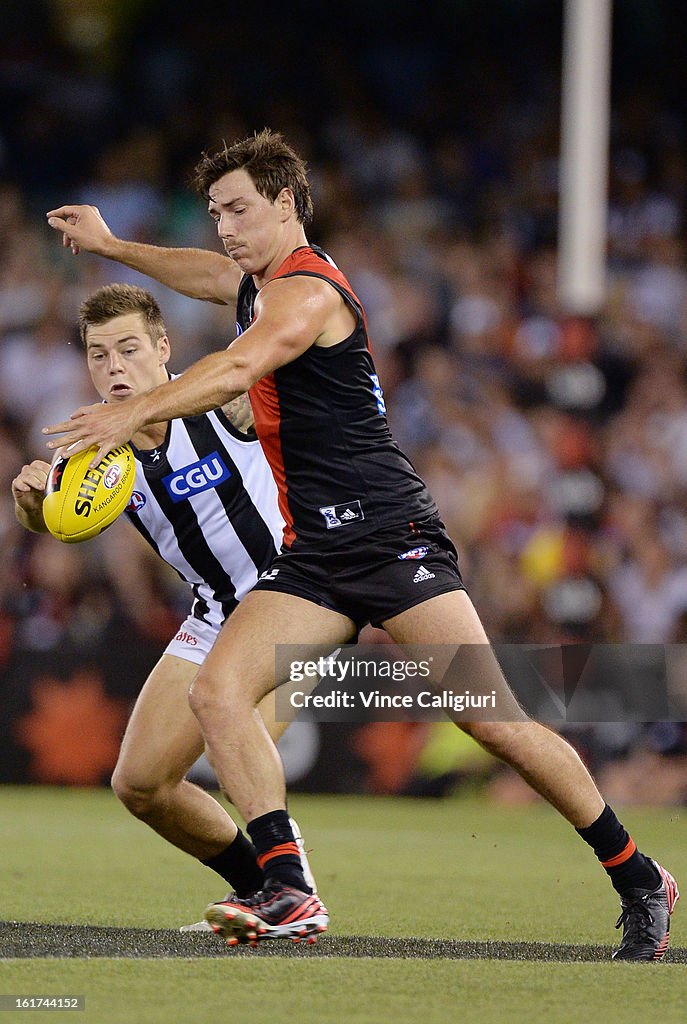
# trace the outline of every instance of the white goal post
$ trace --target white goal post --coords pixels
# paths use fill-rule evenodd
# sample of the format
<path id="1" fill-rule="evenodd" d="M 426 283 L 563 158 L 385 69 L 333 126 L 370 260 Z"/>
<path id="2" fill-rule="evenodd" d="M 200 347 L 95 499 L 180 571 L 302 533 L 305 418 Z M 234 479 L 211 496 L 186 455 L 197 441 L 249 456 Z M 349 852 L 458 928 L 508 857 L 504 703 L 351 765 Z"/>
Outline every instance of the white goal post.
<path id="1" fill-rule="evenodd" d="M 607 202 L 610 106 L 611 21 L 612 0 L 565 0 L 563 47 L 559 214 L 558 258 L 558 293 L 563 313 L 569 316 L 592 317 L 598 314 L 604 303 L 606 287 Z"/>

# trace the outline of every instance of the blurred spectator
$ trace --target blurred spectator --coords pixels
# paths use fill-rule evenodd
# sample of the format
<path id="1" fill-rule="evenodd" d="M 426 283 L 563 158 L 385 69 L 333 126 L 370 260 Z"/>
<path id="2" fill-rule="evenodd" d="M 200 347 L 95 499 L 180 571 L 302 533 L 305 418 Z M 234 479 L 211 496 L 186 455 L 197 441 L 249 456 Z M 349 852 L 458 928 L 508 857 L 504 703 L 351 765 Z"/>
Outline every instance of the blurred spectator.
<path id="1" fill-rule="evenodd" d="M 610 578 L 611 592 L 621 614 L 623 626 L 623 640 L 632 643 L 669 643 L 673 641 L 682 615 L 687 611 L 687 564 L 676 568 L 667 547 L 657 535 L 644 534 L 629 560 L 615 571 Z"/>

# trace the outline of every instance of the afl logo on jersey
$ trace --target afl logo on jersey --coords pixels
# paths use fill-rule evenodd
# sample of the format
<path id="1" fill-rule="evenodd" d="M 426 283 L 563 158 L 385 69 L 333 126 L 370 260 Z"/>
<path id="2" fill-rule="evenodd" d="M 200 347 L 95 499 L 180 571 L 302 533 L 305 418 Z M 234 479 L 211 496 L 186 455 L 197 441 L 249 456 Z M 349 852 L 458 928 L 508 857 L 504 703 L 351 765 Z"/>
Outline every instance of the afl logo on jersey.
<path id="1" fill-rule="evenodd" d="M 198 461 L 172 473 L 163 478 L 162 482 L 174 503 L 178 503 L 195 495 L 216 487 L 232 475 L 217 451 Z"/>
<path id="2" fill-rule="evenodd" d="M 129 503 L 126 507 L 125 511 L 132 513 L 138 513 L 144 508 L 147 502 L 147 498 L 142 492 L 134 490 L 132 493 Z"/>

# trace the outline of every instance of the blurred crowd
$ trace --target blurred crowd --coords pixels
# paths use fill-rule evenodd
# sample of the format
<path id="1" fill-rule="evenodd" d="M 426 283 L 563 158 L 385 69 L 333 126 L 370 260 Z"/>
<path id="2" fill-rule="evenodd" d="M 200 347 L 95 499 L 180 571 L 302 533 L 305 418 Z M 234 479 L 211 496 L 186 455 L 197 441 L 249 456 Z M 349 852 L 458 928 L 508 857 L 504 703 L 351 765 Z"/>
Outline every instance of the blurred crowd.
<path id="1" fill-rule="evenodd" d="M 79 303 L 95 287 L 114 280 L 136 281 L 157 293 L 172 341 L 174 372 L 232 339 L 233 317 L 224 309 L 180 297 L 124 268 L 84 253 L 75 258 L 45 224 L 45 211 L 66 201 L 95 203 L 116 234 L 141 241 L 217 248 L 212 224 L 186 182 L 200 151 L 267 125 L 281 130 L 310 163 L 316 214 L 309 236 L 340 264 L 364 304 L 393 432 L 429 485 L 459 551 L 464 578 L 492 639 L 504 642 L 606 642 L 672 644 L 687 642 L 687 159 L 683 121 L 650 93 L 623 96 L 614 108 L 610 179 L 607 303 L 593 323 L 569 318 L 557 301 L 558 81 L 556 52 L 530 69 L 529 90 L 517 86 L 531 53 L 508 56 L 507 40 L 481 64 L 478 90 L 469 61 L 458 70 L 422 42 L 369 45 L 359 56 L 369 75 L 364 81 L 344 39 L 322 30 L 309 63 L 286 64 L 293 37 L 270 40 L 237 70 L 227 56 L 237 25 L 208 25 L 160 3 L 141 5 L 136 30 L 122 25 L 127 67 L 94 59 L 103 41 L 52 39 L 51 57 L 28 31 L 14 50 L 0 43 L 0 79 L 7 116 L 0 137 L 0 663 L 13 639 L 47 652 L 66 632 L 88 639 L 121 615 L 142 635 L 164 641 L 185 612 L 187 595 L 122 522 L 88 545 L 70 547 L 26 534 L 15 521 L 9 483 L 24 461 L 46 457 L 40 429 L 94 398 L 74 324 Z M 666 738 L 656 731 L 614 738 L 615 747 L 681 755 L 687 745 L 680 730 Z"/>

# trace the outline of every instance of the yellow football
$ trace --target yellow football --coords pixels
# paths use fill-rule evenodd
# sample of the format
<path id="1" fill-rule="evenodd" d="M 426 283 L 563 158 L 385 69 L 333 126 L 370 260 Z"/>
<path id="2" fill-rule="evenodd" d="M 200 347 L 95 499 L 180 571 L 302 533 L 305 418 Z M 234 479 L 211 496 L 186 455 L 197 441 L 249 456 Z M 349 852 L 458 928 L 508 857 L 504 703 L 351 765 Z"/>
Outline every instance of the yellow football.
<path id="1" fill-rule="evenodd" d="M 107 528 L 123 511 L 129 502 L 134 486 L 136 471 L 133 450 L 126 444 L 109 451 L 94 469 L 90 469 L 89 464 L 96 450 L 94 447 L 70 457 L 59 456 L 53 464 L 46 484 L 43 513 L 46 526 L 53 536 L 64 543 L 76 543 L 93 538 Z"/>

